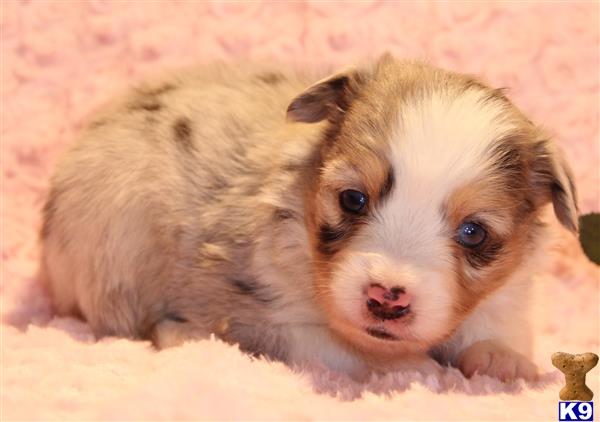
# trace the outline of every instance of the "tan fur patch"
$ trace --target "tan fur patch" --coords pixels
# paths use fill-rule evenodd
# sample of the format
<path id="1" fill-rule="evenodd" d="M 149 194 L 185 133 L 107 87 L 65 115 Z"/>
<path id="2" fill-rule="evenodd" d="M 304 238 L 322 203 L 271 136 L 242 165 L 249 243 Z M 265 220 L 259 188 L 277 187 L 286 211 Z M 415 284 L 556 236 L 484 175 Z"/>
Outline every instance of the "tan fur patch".
<path id="1" fill-rule="evenodd" d="M 504 284 L 505 280 L 519 267 L 532 244 L 539 226 L 537 220 L 540 211 L 534 205 L 534 195 L 529 184 L 530 170 L 528 150 L 525 146 L 513 143 L 504 148 L 512 148 L 510 165 L 506 160 L 493 162 L 487 174 L 455 191 L 449 198 L 444 208 L 444 213 L 450 229 L 456 231 L 463 221 L 470 221 L 483 224 L 487 231 L 487 238 L 482 247 L 471 250 L 463 247 L 457 243 L 453 245 L 455 252 L 457 281 L 460 288 L 455 309 L 458 320 L 462 320 L 483 299 Z M 479 255 L 481 265 L 475 265 L 470 257 L 473 253 Z"/>
<path id="2" fill-rule="evenodd" d="M 207 268 L 225 264 L 230 261 L 230 255 L 227 248 L 221 245 L 213 243 L 209 243 L 205 242 L 198 249 L 198 265 Z"/>

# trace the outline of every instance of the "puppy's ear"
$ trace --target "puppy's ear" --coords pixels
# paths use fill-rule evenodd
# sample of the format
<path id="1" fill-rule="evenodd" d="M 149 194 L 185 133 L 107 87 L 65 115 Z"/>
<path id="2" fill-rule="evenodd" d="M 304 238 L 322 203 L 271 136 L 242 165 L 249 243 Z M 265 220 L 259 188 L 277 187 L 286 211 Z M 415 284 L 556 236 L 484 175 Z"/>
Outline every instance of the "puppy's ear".
<path id="1" fill-rule="evenodd" d="M 288 107 L 287 112 L 287 118 L 293 122 L 314 123 L 327 119 L 331 121 L 335 121 L 347 111 L 351 103 L 358 93 L 366 80 L 366 73 L 355 69 L 351 69 L 346 71 L 336 74 L 318 82 L 310 87 L 295 98 Z"/>
<path id="2" fill-rule="evenodd" d="M 561 224 L 572 232 L 578 232 L 578 218 L 577 195 L 575 186 L 573 180 L 572 172 L 558 148 L 548 141 L 539 141 L 535 147 L 535 155 L 533 169 L 533 185 L 537 192 L 542 192 L 546 198 L 549 194 L 554 210 L 555 214 Z"/>

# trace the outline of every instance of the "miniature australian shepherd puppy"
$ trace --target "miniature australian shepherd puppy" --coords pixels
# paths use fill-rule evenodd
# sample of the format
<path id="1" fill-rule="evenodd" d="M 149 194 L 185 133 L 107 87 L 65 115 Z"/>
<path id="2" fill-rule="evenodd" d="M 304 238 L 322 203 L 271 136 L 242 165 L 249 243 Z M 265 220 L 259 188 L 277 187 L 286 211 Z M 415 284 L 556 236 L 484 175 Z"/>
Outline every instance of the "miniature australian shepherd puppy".
<path id="1" fill-rule="evenodd" d="M 484 374 L 505 380 L 537 378 L 535 365 L 529 359 L 531 336 L 525 316 L 533 259 L 547 235 L 539 217 L 550 202 L 558 219 L 568 230 L 578 231 L 575 192 L 568 168 L 551 141 L 502 94 L 475 79 L 419 63 L 399 61 L 387 55 L 370 65 L 349 69 L 320 80 L 304 74 L 265 67 L 217 65 L 175 74 L 133 90 L 98 113 L 58 166 L 44 210 L 42 271 L 58 313 L 79 315 L 88 321 L 97 336 L 112 335 L 151 340 L 160 349 L 213 335 L 250 353 L 298 365 L 320 365 L 358 377 L 375 372 L 451 364 L 467 375 Z"/>

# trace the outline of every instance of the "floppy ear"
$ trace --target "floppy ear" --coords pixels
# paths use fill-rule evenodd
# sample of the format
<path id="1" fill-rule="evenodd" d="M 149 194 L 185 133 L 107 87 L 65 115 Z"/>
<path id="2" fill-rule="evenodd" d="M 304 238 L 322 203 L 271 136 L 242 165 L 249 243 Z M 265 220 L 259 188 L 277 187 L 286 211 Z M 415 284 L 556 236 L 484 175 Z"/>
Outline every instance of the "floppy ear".
<path id="1" fill-rule="evenodd" d="M 533 186 L 538 191 L 545 192 L 545 196 L 550 195 L 550 199 L 553 205 L 555 214 L 561 224 L 572 232 L 578 232 L 578 218 L 577 195 L 571 171 L 564 158 L 558 148 L 548 141 L 542 141 L 536 144 L 536 157 L 534 158 L 533 173 Z"/>
<path id="2" fill-rule="evenodd" d="M 292 121 L 307 123 L 315 123 L 327 119 L 331 121 L 335 121 L 346 112 L 354 98 L 355 98 L 365 81 L 365 74 L 355 69 L 349 70 L 336 74 L 318 82 L 310 87 L 295 98 L 288 107 L 287 112 L 287 118 Z"/>

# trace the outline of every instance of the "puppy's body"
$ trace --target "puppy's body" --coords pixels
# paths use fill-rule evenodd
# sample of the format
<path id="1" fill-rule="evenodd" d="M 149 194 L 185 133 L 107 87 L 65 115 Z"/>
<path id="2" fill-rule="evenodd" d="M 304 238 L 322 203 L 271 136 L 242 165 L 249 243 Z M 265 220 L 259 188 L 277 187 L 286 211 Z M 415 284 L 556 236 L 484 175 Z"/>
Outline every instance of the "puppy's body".
<path id="1" fill-rule="evenodd" d="M 540 207 L 551 200 L 562 223 L 575 229 L 573 189 L 551 146 L 502 95 L 468 78 L 419 65 L 384 58 L 376 66 L 348 71 L 317 83 L 309 76 L 263 68 L 217 66 L 179 74 L 137 90 L 113 104 L 93 120 L 58 168 L 45 210 L 43 231 L 43 264 L 58 313 L 80 313 L 98 334 L 152 339 L 160 348 L 214 334 L 251 352 L 294 363 L 316 363 L 357 375 L 369 369 L 391 369 L 413 361 L 406 356 L 431 351 L 437 358 L 459 365 L 468 376 L 476 371 L 506 378 L 534 376 L 533 368 L 520 353 L 527 354 L 529 333 L 523 331 L 518 302 L 527 296 L 529 254 L 543 237 L 537 222 Z M 486 248 L 467 249 L 457 243 L 456 230 L 469 219 L 487 228 Z M 388 316 L 389 288 L 403 296 L 402 316 Z M 349 211 L 346 205 L 362 192 L 363 208 Z M 387 290 L 387 299 L 372 296 Z"/>
<path id="2" fill-rule="evenodd" d="M 318 136 L 318 127 L 286 124 L 285 109 L 293 97 L 310 83 L 306 81 L 277 80 L 283 76 L 265 71 L 246 72 L 232 68 L 214 67 L 183 75 L 142 88 L 121 100 L 92 122 L 77 146 L 67 154 L 53 182 L 44 225 L 45 260 L 58 312 L 80 311 L 99 335 L 124 335 L 132 337 L 152 337 L 160 344 L 181 338 L 171 332 L 163 339 L 161 325 L 176 326 L 184 339 L 184 330 L 200 338 L 214 332 L 240 342 L 248 350 L 265 351 L 283 359 L 287 352 L 278 334 L 283 323 L 324 324 L 311 305 L 309 250 L 305 233 L 299 229 L 302 211 L 302 169 Z"/>

